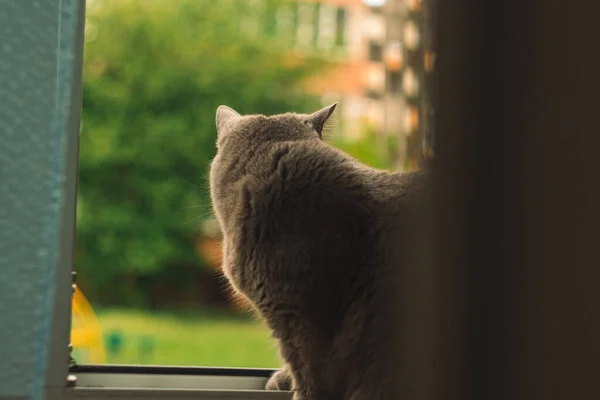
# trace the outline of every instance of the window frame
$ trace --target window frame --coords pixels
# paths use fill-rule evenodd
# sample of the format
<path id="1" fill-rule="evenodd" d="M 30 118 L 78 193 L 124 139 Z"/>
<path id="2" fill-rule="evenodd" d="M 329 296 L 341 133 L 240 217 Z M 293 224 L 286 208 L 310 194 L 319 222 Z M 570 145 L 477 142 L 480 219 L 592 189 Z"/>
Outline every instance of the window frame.
<path id="1" fill-rule="evenodd" d="M 283 391 L 268 391 L 262 390 L 273 370 L 257 368 L 222 368 L 200 367 L 123 365 L 75 365 L 70 370 L 77 378 L 77 384 L 67 394 L 75 398 L 95 398 L 118 397 L 151 398 L 155 397 L 184 398 L 191 397 L 204 400 L 211 399 L 291 399 L 291 393 Z"/>

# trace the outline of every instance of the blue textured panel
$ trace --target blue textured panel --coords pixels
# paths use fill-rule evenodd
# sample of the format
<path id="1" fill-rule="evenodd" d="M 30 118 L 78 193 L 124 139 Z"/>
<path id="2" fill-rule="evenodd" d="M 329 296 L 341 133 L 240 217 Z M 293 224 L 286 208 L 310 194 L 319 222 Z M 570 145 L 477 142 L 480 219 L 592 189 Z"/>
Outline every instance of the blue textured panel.
<path id="1" fill-rule="evenodd" d="M 0 396 L 42 397 L 48 363 L 56 278 L 59 265 L 59 248 L 62 214 L 71 211 L 63 209 L 64 193 L 66 130 L 69 118 L 74 37 L 76 30 L 78 0 L 0 0 Z"/>

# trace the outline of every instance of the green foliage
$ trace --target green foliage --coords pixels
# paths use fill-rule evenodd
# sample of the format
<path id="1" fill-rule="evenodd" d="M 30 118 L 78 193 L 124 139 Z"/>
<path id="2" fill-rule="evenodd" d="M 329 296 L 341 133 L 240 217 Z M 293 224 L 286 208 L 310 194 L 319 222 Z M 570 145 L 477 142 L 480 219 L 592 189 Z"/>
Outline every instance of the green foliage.
<path id="1" fill-rule="evenodd" d="M 397 167 L 393 163 L 397 156 L 398 142 L 396 135 L 378 135 L 376 131 L 368 126 L 362 127 L 362 134 L 360 138 L 353 140 L 346 138 L 342 135 L 334 136 L 330 143 L 365 164 L 380 169 L 393 170 Z"/>
<path id="2" fill-rule="evenodd" d="M 303 79 L 326 65 L 322 60 L 313 58 L 297 59 L 288 54 L 282 46 L 282 37 L 268 39 L 250 35 L 240 29 L 241 21 L 253 15 L 246 2 L 229 0 L 100 0 L 91 4 L 88 11 L 85 49 L 82 128 L 81 133 L 77 251 L 76 266 L 85 285 L 86 294 L 94 301 L 108 288 L 113 293 L 126 293 L 137 285 L 133 282 L 123 283 L 123 277 L 162 276 L 174 265 L 191 265 L 200 270 L 204 266 L 194 247 L 198 224 L 211 210 L 206 180 L 208 166 L 214 154 L 216 137 L 214 114 L 218 105 L 227 104 L 242 113 L 278 113 L 288 111 L 311 111 L 319 107 L 314 98 L 305 95 L 296 88 Z M 118 304 L 144 303 L 144 293 L 129 293 L 111 301 Z M 190 211 L 198 218 L 190 223 Z"/>

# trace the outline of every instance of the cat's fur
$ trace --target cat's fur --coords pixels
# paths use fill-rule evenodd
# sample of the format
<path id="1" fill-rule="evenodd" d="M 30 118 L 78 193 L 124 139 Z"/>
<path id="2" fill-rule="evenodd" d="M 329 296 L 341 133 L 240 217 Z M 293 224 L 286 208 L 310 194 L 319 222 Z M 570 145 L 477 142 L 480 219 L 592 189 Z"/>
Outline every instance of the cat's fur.
<path id="1" fill-rule="evenodd" d="M 415 243 L 418 211 L 422 209 L 424 176 L 419 172 L 393 173 L 370 168 L 324 142 L 321 137 L 323 126 L 335 108 L 335 104 L 310 115 L 290 113 L 272 116 L 256 115 L 241 116 L 229 107 L 222 106 L 217 109 L 218 152 L 211 165 L 210 186 L 214 209 L 224 235 L 223 269 L 232 286 L 252 303 L 271 329 L 286 365 L 267 382 L 267 389 L 294 389 L 296 399 L 335 400 L 339 399 L 368 400 L 396 398 L 394 385 L 397 379 L 398 354 L 392 350 L 397 328 L 394 317 L 396 296 L 403 271 L 410 262 L 408 249 Z"/>

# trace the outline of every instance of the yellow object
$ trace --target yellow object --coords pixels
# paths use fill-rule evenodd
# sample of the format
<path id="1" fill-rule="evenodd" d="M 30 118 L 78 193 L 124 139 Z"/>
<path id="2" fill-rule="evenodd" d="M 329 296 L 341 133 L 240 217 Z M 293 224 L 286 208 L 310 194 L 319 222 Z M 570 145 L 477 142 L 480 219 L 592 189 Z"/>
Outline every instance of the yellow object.
<path id="1" fill-rule="evenodd" d="M 100 326 L 91 306 L 81 291 L 76 287 L 72 301 L 72 318 L 71 341 L 74 350 L 84 350 L 88 356 L 86 360 L 78 360 L 78 362 L 82 362 L 94 364 L 102 364 L 106 362 L 105 350 Z"/>

